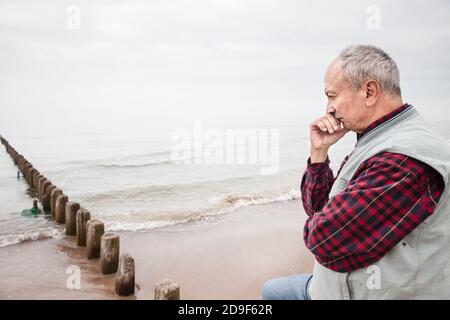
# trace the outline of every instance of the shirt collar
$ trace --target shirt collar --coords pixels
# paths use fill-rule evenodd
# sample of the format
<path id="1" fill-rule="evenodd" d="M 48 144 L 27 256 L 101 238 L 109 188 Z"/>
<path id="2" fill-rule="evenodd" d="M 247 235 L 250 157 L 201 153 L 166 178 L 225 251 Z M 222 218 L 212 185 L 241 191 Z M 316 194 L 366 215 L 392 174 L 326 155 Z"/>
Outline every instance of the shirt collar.
<path id="1" fill-rule="evenodd" d="M 385 122 L 391 119 L 405 110 L 411 107 L 413 107 L 407 103 L 405 103 L 393 111 L 373 122 L 361 133 L 357 133 L 357 141 L 358 141 L 365 135 Z"/>

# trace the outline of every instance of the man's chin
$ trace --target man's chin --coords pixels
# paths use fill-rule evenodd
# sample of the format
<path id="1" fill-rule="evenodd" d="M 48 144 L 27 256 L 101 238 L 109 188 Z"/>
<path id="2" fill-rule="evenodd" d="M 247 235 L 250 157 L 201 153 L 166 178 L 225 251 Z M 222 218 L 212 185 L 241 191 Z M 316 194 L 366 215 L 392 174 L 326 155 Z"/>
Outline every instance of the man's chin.
<path id="1" fill-rule="evenodd" d="M 347 125 L 344 121 L 340 122 L 342 123 L 343 128 L 349 131 L 356 132 L 352 126 L 347 123 Z"/>

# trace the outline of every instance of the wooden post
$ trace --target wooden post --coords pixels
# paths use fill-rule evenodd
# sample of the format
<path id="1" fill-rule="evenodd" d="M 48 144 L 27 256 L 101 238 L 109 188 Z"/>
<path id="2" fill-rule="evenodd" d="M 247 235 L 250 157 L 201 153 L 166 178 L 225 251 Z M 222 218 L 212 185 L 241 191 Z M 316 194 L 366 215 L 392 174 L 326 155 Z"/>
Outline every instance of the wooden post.
<path id="1" fill-rule="evenodd" d="M 18 158 L 18 162 L 17 167 L 18 167 L 20 172 L 22 171 L 22 167 L 24 160 L 23 156 L 21 156 Z"/>
<path id="2" fill-rule="evenodd" d="M 66 203 L 65 214 L 65 223 L 66 227 L 65 234 L 71 236 L 75 236 L 76 234 L 76 220 L 77 212 L 80 208 L 80 207 L 79 203 L 70 201 Z"/>
<path id="3" fill-rule="evenodd" d="M 23 172 L 23 165 L 25 160 L 22 155 L 19 159 L 18 163 L 18 167 L 21 172 Z"/>
<path id="4" fill-rule="evenodd" d="M 101 270 L 102 274 L 109 274 L 116 273 L 118 268 L 120 249 L 120 239 L 118 235 L 110 234 L 112 233 L 108 233 L 101 236 Z"/>
<path id="5" fill-rule="evenodd" d="M 42 174 L 38 171 L 40 170 L 35 169 L 34 178 L 34 185 L 37 192 L 38 180 L 38 179 L 41 175 Z"/>
<path id="6" fill-rule="evenodd" d="M 85 209 L 79 209 L 77 212 L 76 221 L 76 225 L 77 245 L 80 246 L 86 246 L 86 225 L 87 223 L 90 219 L 90 212 Z"/>
<path id="7" fill-rule="evenodd" d="M 41 198 L 41 193 L 40 193 L 41 191 L 41 187 L 44 181 L 45 181 L 45 177 L 41 174 L 40 174 L 37 179 L 37 186 L 36 190 L 38 195 L 38 198 Z"/>
<path id="8" fill-rule="evenodd" d="M 165 279 L 157 284 L 155 288 L 155 294 L 154 299 L 157 300 L 179 300 L 180 298 L 180 287 L 178 283 L 178 282 L 169 279 Z"/>
<path id="9" fill-rule="evenodd" d="M 44 193 L 46 189 L 51 183 L 50 181 L 49 181 L 44 177 L 41 182 L 40 186 L 39 195 L 41 201 L 41 203 L 44 196 Z"/>
<path id="10" fill-rule="evenodd" d="M 46 189 L 44 193 L 44 195 L 42 201 L 43 207 L 46 212 L 50 212 L 50 197 L 52 190 L 56 188 L 57 187 L 52 184 L 50 184 Z"/>
<path id="11" fill-rule="evenodd" d="M 31 188 L 36 190 L 37 178 L 38 171 L 37 171 L 34 167 L 31 172 L 30 184 Z"/>
<path id="12" fill-rule="evenodd" d="M 17 166 L 19 169 L 20 171 L 21 165 L 24 159 L 22 155 L 19 154 L 18 158 L 17 159 Z"/>
<path id="13" fill-rule="evenodd" d="M 37 199 L 33 199 L 33 209 L 37 209 L 36 210 L 38 209 L 38 204 Z"/>
<path id="14" fill-rule="evenodd" d="M 59 195 L 61 195 L 64 193 L 59 188 L 55 188 L 51 191 L 50 196 L 50 210 L 51 214 L 54 219 L 56 218 L 55 210 L 56 206 L 56 201 Z"/>
<path id="15" fill-rule="evenodd" d="M 126 296 L 134 294 L 135 286 L 135 263 L 133 258 L 128 254 L 122 254 L 120 258 L 119 265 L 116 275 L 115 280 L 115 292 L 120 296 Z"/>
<path id="16" fill-rule="evenodd" d="M 20 168 L 21 174 L 22 172 L 22 177 L 25 177 L 25 168 L 28 162 L 25 158 L 24 158 L 21 163 Z"/>
<path id="17" fill-rule="evenodd" d="M 41 174 L 41 176 L 38 180 L 38 198 L 41 199 L 41 192 L 43 185 L 47 180 L 45 176 Z"/>
<path id="18" fill-rule="evenodd" d="M 33 168 L 31 164 L 27 164 L 24 171 L 25 178 L 29 186 L 31 187 L 32 182 L 31 179 L 31 172 Z"/>
<path id="19" fill-rule="evenodd" d="M 55 220 L 57 223 L 64 224 L 65 222 L 65 211 L 66 205 L 68 201 L 68 197 L 66 195 L 62 194 L 57 197 L 55 205 Z"/>
<path id="20" fill-rule="evenodd" d="M 20 172 L 18 169 L 17 174 L 17 180 L 20 180 Z"/>
<path id="21" fill-rule="evenodd" d="M 88 221 L 86 226 L 87 230 L 86 240 L 87 254 L 87 259 L 93 259 L 100 258 L 100 253 L 101 237 L 104 233 L 104 224 L 100 220 L 92 220 Z"/>

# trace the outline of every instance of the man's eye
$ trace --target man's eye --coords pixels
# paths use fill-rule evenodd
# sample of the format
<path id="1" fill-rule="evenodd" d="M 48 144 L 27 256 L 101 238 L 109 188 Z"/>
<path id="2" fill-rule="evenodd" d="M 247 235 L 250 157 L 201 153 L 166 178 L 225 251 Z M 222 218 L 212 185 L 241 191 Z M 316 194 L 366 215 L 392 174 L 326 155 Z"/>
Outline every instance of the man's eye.
<path id="1" fill-rule="evenodd" d="M 328 96 L 329 99 L 333 100 L 335 97 L 336 96 Z"/>

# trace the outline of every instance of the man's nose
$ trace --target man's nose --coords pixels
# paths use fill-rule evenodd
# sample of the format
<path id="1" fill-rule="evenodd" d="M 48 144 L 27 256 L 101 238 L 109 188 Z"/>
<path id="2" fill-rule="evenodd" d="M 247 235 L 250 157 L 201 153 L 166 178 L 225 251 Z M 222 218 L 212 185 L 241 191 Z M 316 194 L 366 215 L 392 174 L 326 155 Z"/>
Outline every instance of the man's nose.
<path id="1" fill-rule="evenodd" d="M 327 106 L 327 109 L 326 113 L 334 114 L 336 111 L 336 110 L 333 106 L 329 106 L 328 108 Z"/>

